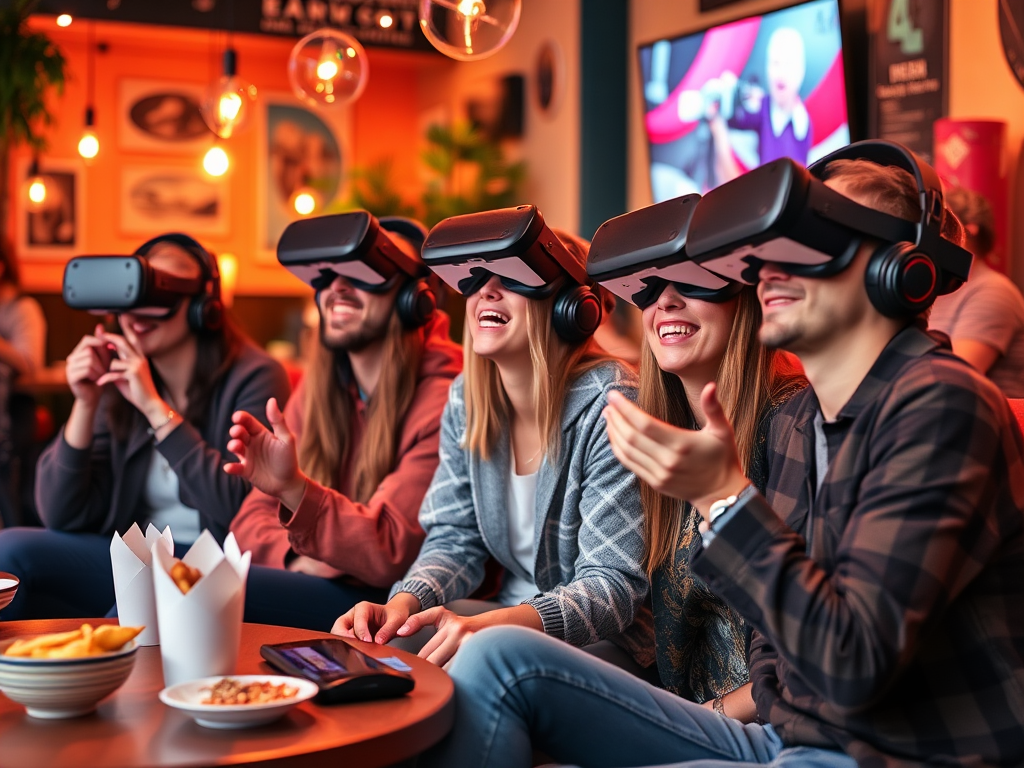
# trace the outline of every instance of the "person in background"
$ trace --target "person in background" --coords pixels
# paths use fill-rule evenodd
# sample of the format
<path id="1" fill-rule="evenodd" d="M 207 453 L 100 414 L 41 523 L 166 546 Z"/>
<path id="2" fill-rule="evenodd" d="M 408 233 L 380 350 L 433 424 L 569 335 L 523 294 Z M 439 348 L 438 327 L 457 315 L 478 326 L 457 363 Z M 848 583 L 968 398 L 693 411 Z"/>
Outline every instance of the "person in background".
<path id="1" fill-rule="evenodd" d="M 4 619 L 103 616 L 115 603 L 109 551 L 111 537 L 137 522 L 144 531 L 149 522 L 161 529 L 170 525 L 178 555 L 207 528 L 221 542 L 250 487 L 246 479 L 224 475 L 231 413 L 239 409 L 261 409 L 270 397 L 288 399 L 288 378 L 279 364 L 253 345 L 222 312 L 216 260 L 189 236 L 173 233 L 154 238 L 135 251 L 155 269 L 181 278 L 202 280 L 201 294 L 183 298 L 168 310 L 139 308 L 119 315 L 120 335 L 99 327 L 80 341 L 67 359 L 66 375 L 74 400 L 69 419 L 39 460 L 36 481 L 37 506 L 46 530 L 17 528 L 0 531 L 0 569 L 18 575 L 22 584 Z"/>
<path id="2" fill-rule="evenodd" d="M 20 267 L 12 245 L 8 242 L 0 242 L 0 519 L 4 526 L 11 526 L 17 521 L 16 500 L 11 497 L 11 472 L 14 447 L 12 443 L 10 403 L 12 383 L 20 376 L 29 376 L 44 366 L 47 325 L 42 309 L 36 300 L 21 293 Z"/>
<path id="3" fill-rule="evenodd" d="M 425 535 L 416 516 L 438 463 L 439 424 L 451 382 L 462 369 L 461 349 L 448 339 L 448 316 L 435 310 L 424 325 L 409 327 L 395 303 L 402 285 L 388 285 L 382 290 L 357 287 L 338 274 L 316 293 L 320 330 L 307 371 L 283 414 L 273 400 L 265 406 L 272 433 L 249 413 L 236 413 L 229 447 L 239 458 L 225 470 L 250 480 L 254 486 L 231 525 L 240 545 L 254 554 L 246 595 L 246 620 L 329 631 L 337 616 L 361 600 L 385 600 L 387 588 L 403 575 L 418 553 Z M 419 250 L 427 231 L 411 219 L 383 218 L 380 223 L 396 246 L 422 267 Z"/>
<path id="4" fill-rule="evenodd" d="M 958 291 L 938 298 L 934 304 L 929 319 L 929 327 L 950 336 L 954 353 L 992 380 L 1009 398 L 1024 398 L 1024 296 L 1007 276 L 993 269 L 986 261 L 995 246 L 995 222 L 990 204 L 981 194 L 957 186 L 949 191 L 947 200 L 950 207 L 963 224 L 967 239 L 966 246 L 975 256 L 969 279 Z"/>
<path id="5" fill-rule="evenodd" d="M 360 603 L 339 618 L 333 632 L 380 644 L 393 641 L 440 666 L 448 662 L 466 639 L 487 626 L 520 625 L 581 647 L 642 675 L 653 660 L 647 581 L 642 567 L 643 544 L 637 480 L 612 456 L 601 411 L 611 390 L 635 396 L 635 375 L 592 343 L 592 335 L 600 320 L 600 300 L 588 289 L 583 250 L 565 249 L 532 206 L 451 218 L 432 230 L 423 258 L 440 273 L 428 254 L 431 241 L 447 242 L 465 228 L 467 242 L 481 245 L 472 270 L 456 284 L 467 300 L 463 374 L 453 383 L 441 423 L 440 464 L 421 508 L 420 521 L 428 535 L 420 553 L 386 604 Z M 482 243 L 492 231 L 495 239 L 509 236 L 504 223 L 529 208 L 537 243 L 544 241 L 551 270 L 544 286 L 530 286 L 492 271 Z M 505 579 L 495 602 L 465 600 L 481 583 L 489 556 L 505 567 Z"/>

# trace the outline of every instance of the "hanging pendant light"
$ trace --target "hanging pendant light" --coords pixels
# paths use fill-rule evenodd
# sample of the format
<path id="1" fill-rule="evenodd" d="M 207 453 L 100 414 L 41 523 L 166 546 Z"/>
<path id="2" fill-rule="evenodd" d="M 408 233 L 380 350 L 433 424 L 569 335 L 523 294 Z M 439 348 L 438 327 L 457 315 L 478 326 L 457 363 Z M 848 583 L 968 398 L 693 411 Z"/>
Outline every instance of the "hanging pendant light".
<path id="1" fill-rule="evenodd" d="M 38 212 L 44 207 L 48 193 L 46 177 L 40 173 L 38 158 L 34 157 L 31 163 L 26 180 L 23 186 L 27 210 L 31 212 Z"/>
<path id="2" fill-rule="evenodd" d="M 227 173 L 230 167 L 230 158 L 226 151 L 220 143 L 215 141 L 214 145 L 205 153 L 202 163 L 205 171 L 211 176 L 216 177 L 220 177 Z"/>
<path id="3" fill-rule="evenodd" d="M 257 96 L 257 88 L 237 76 L 237 52 L 229 46 L 223 53 L 223 75 L 208 87 L 201 110 L 206 123 L 218 137 L 226 139 L 234 135 L 243 128 L 254 109 L 253 105 Z"/>
<path id="4" fill-rule="evenodd" d="M 333 29 L 323 28 L 304 37 L 295 45 L 289 57 L 288 68 L 289 81 L 296 96 L 311 106 L 324 107 L 336 107 L 354 101 L 359 98 L 365 88 L 369 73 L 369 65 L 366 53 L 361 44 L 351 36 Z"/>
<path id="5" fill-rule="evenodd" d="M 521 12 L 521 0 L 426 0 L 420 0 L 419 21 L 424 34 L 434 47 L 453 59 L 467 61 L 485 58 L 492 55 L 505 46 L 517 28 Z"/>
<path id="6" fill-rule="evenodd" d="M 95 29 L 95 22 L 91 22 L 89 28 L 87 59 L 87 104 L 85 112 L 85 126 L 77 147 L 80 156 L 88 160 L 94 159 L 99 153 L 100 145 L 95 129 L 94 91 L 95 83 L 94 63 L 95 45 L 94 35 Z"/>

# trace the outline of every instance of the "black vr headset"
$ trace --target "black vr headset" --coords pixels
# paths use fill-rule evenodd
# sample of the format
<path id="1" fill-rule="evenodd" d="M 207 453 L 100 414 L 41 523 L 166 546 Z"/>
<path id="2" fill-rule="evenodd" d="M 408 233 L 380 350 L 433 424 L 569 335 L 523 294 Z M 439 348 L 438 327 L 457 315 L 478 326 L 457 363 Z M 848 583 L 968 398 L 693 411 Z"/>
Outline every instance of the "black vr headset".
<path id="1" fill-rule="evenodd" d="M 691 220 L 701 200 L 700 195 L 692 194 L 658 203 L 617 217 L 603 223 L 593 238 L 587 262 L 587 271 L 590 277 L 617 296 L 644 310 L 655 303 L 670 283 L 685 297 L 714 302 L 724 302 L 736 296 L 744 286 L 740 283 L 725 280 L 694 263 L 686 253 L 687 238 Z"/>
<path id="2" fill-rule="evenodd" d="M 849 267 L 864 240 L 881 242 L 868 263 L 865 280 L 867 292 L 876 309 L 892 318 L 914 316 L 930 306 L 936 296 L 953 292 L 968 278 L 972 257 L 968 251 L 941 236 L 944 202 L 940 181 L 935 171 L 912 152 L 895 143 L 875 140 L 855 143 L 826 156 L 807 169 L 787 158 L 770 162 L 709 192 L 698 205 L 690 223 L 687 251 L 698 264 L 726 278 L 756 284 L 761 264 L 772 261 L 790 274 L 813 277 L 829 277 Z M 840 159 L 862 159 L 907 170 L 916 180 L 921 211 L 919 221 L 910 221 L 866 207 L 825 185 L 829 164 Z"/>
<path id="3" fill-rule="evenodd" d="M 294 221 L 286 228 L 278 242 L 277 253 L 279 262 L 292 273 L 319 292 L 330 285 L 338 277 L 344 277 L 353 287 L 372 293 L 383 293 L 400 284 L 395 306 L 403 325 L 409 329 L 423 326 L 432 318 L 436 307 L 436 298 L 424 278 L 428 273 L 422 262 L 405 252 L 391 237 L 392 232 L 408 240 L 418 254 L 421 249 L 427 232 L 418 222 L 400 217 L 385 217 L 379 220 L 367 211 L 355 211 Z"/>
<path id="4" fill-rule="evenodd" d="M 187 316 L 190 329 L 197 333 L 217 330 L 223 325 L 223 305 L 221 301 L 219 272 L 215 258 L 193 238 L 180 233 L 169 233 L 153 238 L 142 245 L 131 256 L 78 256 L 69 261 L 64 272 L 62 294 L 68 307 L 98 314 L 118 314 L 127 312 L 156 319 L 166 319 L 174 313 L 184 300 L 189 299 Z M 201 266 L 201 276 L 196 278 L 184 278 L 155 269 L 145 257 L 160 243 L 170 243 L 188 252 Z"/>
<path id="5" fill-rule="evenodd" d="M 567 343 L 579 343 L 592 335 L 600 324 L 602 307 L 584 268 L 546 224 L 540 211 L 533 204 L 452 217 L 442 221 L 432 228 L 423 247 L 423 259 L 427 266 L 447 284 L 465 296 L 478 292 L 492 277 L 498 276 L 505 288 L 530 298 L 540 299 L 555 295 L 552 321 L 555 332 Z"/>

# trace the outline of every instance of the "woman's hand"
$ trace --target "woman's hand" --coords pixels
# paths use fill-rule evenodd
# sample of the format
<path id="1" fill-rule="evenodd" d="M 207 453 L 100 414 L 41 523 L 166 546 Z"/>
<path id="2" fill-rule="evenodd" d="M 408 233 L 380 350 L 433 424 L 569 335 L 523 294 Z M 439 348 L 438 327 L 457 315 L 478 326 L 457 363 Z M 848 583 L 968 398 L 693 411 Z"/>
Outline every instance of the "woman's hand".
<path id="1" fill-rule="evenodd" d="M 96 381 L 97 385 L 114 384 L 122 395 L 145 416 L 153 427 L 166 422 L 170 408 L 157 391 L 147 358 L 121 335 L 106 332 L 98 328 L 97 338 L 113 349 L 116 355 L 110 360 L 107 372 Z"/>
<path id="2" fill-rule="evenodd" d="M 306 478 L 299 469 L 294 437 L 288 428 L 275 398 L 269 398 L 266 407 L 266 416 L 274 431 L 269 431 L 252 415 L 243 411 L 236 411 L 232 416 L 233 426 L 229 429 L 230 440 L 226 448 L 237 457 L 237 461 L 223 466 L 226 473 L 243 477 L 262 492 L 280 499 L 285 506 L 294 511 L 300 503 L 305 490 Z"/>
<path id="3" fill-rule="evenodd" d="M 609 404 L 604 410 L 612 450 L 623 465 L 661 494 L 689 501 L 705 519 L 712 501 L 738 493 L 749 484 L 740 464 L 732 428 L 718 400 L 714 382 L 703 388 L 701 403 L 707 422 L 703 430 L 695 431 L 672 426 L 649 415 L 616 391 L 609 392 Z"/>
<path id="4" fill-rule="evenodd" d="M 361 601 L 336 621 L 331 631 L 336 634 L 379 644 L 385 644 L 395 637 L 397 630 L 407 622 L 412 614 L 417 613 L 420 608 L 419 599 L 409 593 L 399 592 L 385 606 Z"/>
<path id="5" fill-rule="evenodd" d="M 405 624 L 396 631 L 399 636 L 408 636 L 416 633 L 425 626 L 435 626 L 437 630 L 435 634 L 419 652 L 418 656 L 442 668 L 451 660 L 463 642 L 476 632 L 494 623 L 487 621 L 487 613 L 475 616 L 460 616 L 441 606 L 437 606 L 409 617 Z"/>
<path id="6" fill-rule="evenodd" d="M 112 353 L 106 340 L 102 338 L 103 332 L 102 326 L 97 325 L 94 334 L 84 336 L 78 343 L 66 359 L 65 374 L 71 391 L 76 400 L 91 409 L 96 408 L 103 389 L 97 382 L 106 373 L 111 362 Z"/>

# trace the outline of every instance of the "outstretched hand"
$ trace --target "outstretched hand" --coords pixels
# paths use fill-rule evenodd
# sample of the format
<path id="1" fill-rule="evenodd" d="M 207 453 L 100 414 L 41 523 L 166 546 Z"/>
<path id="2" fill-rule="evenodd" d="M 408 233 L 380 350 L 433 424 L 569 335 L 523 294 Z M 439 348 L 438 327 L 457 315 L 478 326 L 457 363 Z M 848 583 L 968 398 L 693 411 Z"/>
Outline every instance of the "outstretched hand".
<path id="1" fill-rule="evenodd" d="M 701 393 L 701 405 L 706 418 L 706 425 L 700 432 L 676 427 L 651 416 L 616 391 L 609 392 L 609 404 L 604 411 L 612 450 L 621 463 L 660 494 L 688 501 L 705 517 L 712 502 L 738 492 L 749 484 L 740 464 L 732 428 L 717 397 L 716 385 L 710 382 Z"/>
<path id="2" fill-rule="evenodd" d="M 264 493 L 278 498 L 290 509 L 296 509 L 304 493 L 306 479 L 299 469 L 294 436 L 287 426 L 276 399 L 271 397 L 266 404 L 266 417 L 274 431 L 269 430 L 252 415 L 244 411 L 233 412 L 227 449 L 237 457 L 237 461 L 224 465 L 224 471 L 229 474 L 243 477 Z"/>

